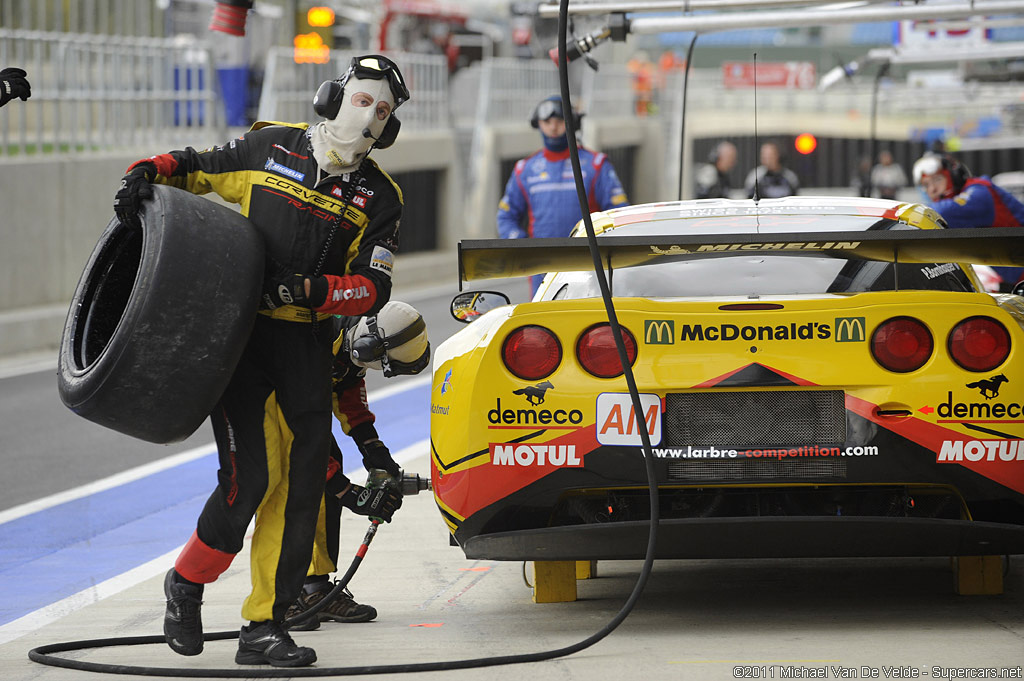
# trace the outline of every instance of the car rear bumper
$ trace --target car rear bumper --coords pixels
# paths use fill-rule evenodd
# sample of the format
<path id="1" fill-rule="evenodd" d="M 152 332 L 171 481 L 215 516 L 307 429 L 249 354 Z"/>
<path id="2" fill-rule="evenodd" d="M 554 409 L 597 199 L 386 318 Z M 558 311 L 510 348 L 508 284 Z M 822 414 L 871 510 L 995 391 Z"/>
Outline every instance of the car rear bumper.
<path id="1" fill-rule="evenodd" d="M 693 558 L 750 558 L 995 555 L 1024 553 L 1024 526 L 1000 523 L 922 518 L 834 517 L 737 517 L 733 518 L 673 519 L 660 521 L 656 557 L 666 559 Z M 501 560 L 582 560 L 641 559 L 645 557 L 650 525 L 645 520 L 609 523 L 534 529 L 477 535 L 468 539 L 463 547 L 467 558 Z"/>

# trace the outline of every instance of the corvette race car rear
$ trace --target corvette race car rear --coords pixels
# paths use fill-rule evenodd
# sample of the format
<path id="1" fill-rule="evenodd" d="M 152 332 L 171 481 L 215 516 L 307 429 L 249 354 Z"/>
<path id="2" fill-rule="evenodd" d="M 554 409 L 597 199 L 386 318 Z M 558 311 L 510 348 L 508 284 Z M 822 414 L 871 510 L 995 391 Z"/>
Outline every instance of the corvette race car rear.
<path id="1" fill-rule="evenodd" d="M 585 293 L 587 273 L 552 274 L 535 302 L 491 310 L 440 347 L 435 355 L 431 425 L 433 480 L 437 506 L 467 557 L 518 560 L 581 560 L 643 557 L 650 501 L 638 427 L 646 427 L 652 442 L 660 501 L 659 557 L 781 557 L 785 556 L 984 555 L 1024 553 L 1024 379 L 1017 356 L 1024 343 L 1024 298 L 981 293 L 970 269 L 928 256 L 964 252 L 964 242 L 940 244 L 941 232 L 916 256 L 906 244 L 923 233 L 867 234 L 837 261 L 795 253 L 810 244 L 821 251 L 851 241 L 766 233 L 793 230 L 794 220 L 760 218 L 760 242 L 736 232 L 733 251 L 754 244 L 752 258 L 713 259 L 729 246 L 677 237 L 674 244 L 647 235 L 647 251 L 668 257 L 661 264 L 613 271 L 615 303 L 643 406 L 641 418 L 634 414 L 601 300 Z M 635 234 L 637 209 L 611 212 L 616 234 Z M 710 277 L 718 295 L 666 296 L 665 283 L 688 292 Z M 785 263 L 782 289 L 764 277 L 766 261 Z M 806 293 L 798 282 L 826 273 L 832 287 Z M 531 255 L 502 251 L 503 262 L 527 262 Z M 635 241 L 612 253 L 636 261 Z M 656 220 L 659 207 L 641 207 L 645 220 Z M 884 262 L 877 253 L 888 248 L 900 265 Z M 707 234 L 729 231 L 730 222 L 719 222 Z M 974 238 L 972 261 L 984 250 Z M 886 229 L 907 229 L 896 219 Z M 568 249 L 559 260 L 573 262 Z"/>

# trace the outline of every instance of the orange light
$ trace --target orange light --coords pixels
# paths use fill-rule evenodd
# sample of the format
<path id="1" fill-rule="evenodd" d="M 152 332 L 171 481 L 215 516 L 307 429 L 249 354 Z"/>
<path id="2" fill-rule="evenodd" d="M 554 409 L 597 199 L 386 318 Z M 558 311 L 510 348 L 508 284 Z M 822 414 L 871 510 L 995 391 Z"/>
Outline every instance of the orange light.
<path id="1" fill-rule="evenodd" d="M 797 136 L 795 140 L 795 147 L 798 152 L 805 155 L 812 153 L 817 148 L 817 141 L 814 135 L 808 133 L 804 133 Z"/>
<path id="2" fill-rule="evenodd" d="M 331 8 L 323 6 L 317 6 L 309 9 L 307 13 L 307 21 L 310 27 L 328 27 L 333 25 L 335 21 L 335 13 Z"/>
<path id="3" fill-rule="evenodd" d="M 330 48 L 324 44 L 320 35 L 315 32 L 311 32 L 307 34 L 299 34 L 295 36 L 293 40 L 294 48 L 294 54 L 293 58 L 296 63 L 327 63 L 330 58 Z"/>

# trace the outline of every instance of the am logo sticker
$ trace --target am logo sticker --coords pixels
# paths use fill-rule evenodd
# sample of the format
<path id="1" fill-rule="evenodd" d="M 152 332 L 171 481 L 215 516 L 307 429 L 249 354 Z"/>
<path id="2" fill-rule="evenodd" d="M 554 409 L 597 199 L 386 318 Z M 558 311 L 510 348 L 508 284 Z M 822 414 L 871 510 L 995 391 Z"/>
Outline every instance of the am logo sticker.
<path id="1" fill-rule="evenodd" d="M 598 396 L 596 410 L 596 440 L 603 445 L 642 446 L 638 423 L 630 395 L 626 393 L 603 393 Z M 662 417 L 661 398 L 656 394 L 647 394 L 641 393 L 639 397 L 643 411 L 643 417 L 652 447 L 660 444 L 662 437 Z"/>

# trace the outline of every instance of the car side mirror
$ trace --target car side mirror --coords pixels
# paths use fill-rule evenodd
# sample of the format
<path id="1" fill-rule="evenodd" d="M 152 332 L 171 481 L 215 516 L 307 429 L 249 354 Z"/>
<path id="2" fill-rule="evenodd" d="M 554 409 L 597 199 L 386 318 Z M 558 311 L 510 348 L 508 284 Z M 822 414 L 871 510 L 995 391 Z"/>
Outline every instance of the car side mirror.
<path id="1" fill-rule="evenodd" d="M 480 292 L 465 292 L 454 297 L 450 307 L 450 312 L 455 319 L 464 323 L 470 323 L 488 311 L 510 303 L 510 299 L 504 293 L 491 291 L 482 291 Z"/>
<path id="2" fill-rule="evenodd" d="M 1011 292 L 1013 295 L 1024 296 L 1024 281 L 1021 281 L 1011 288 Z"/>

